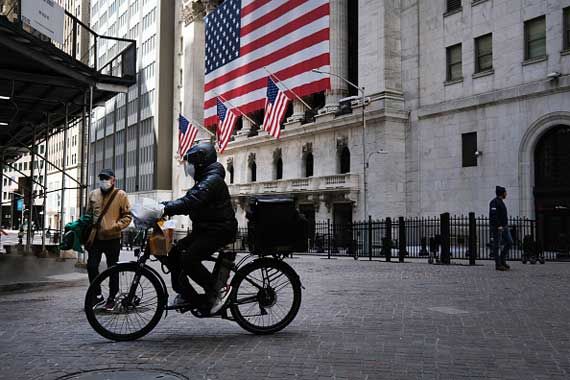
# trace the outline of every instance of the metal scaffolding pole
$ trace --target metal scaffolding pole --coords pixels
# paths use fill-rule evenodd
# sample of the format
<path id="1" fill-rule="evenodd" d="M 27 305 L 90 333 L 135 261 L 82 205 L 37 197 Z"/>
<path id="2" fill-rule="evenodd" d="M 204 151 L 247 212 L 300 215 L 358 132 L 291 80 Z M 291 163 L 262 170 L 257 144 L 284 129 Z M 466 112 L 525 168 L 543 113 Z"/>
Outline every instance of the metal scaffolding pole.
<path id="1" fill-rule="evenodd" d="M 34 124 L 33 129 L 33 135 L 31 155 L 30 168 L 30 177 L 31 179 L 29 187 L 28 200 L 28 220 L 27 224 L 26 245 L 26 252 L 30 252 L 33 241 L 32 229 L 33 209 L 34 198 L 33 195 L 34 171 L 35 159 L 35 153 L 36 149 L 35 145 L 36 139 L 36 127 Z"/>
<path id="2" fill-rule="evenodd" d="M 67 147 L 67 142 L 68 122 L 69 124 L 68 115 L 68 103 L 65 106 L 65 126 L 63 140 L 63 150 L 62 169 L 63 167 L 62 176 L 61 203 L 60 206 L 60 224 L 59 228 L 60 232 L 59 236 L 63 238 L 63 234 L 65 223 L 64 217 L 65 211 L 65 180 L 66 178 L 65 173 L 66 169 Z"/>
<path id="3" fill-rule="evenodd" d="M 81 120 L 81 125 L 79 141 L 79 152 L 80 178 L 80 186 L 85 186 L 85 164 L 86 160 L 84 156 L 85 152 L 85 133 L 86 127 L 85 118 L 86 110 L 87 92 L 84 93 L 83 110 Z M 79 192 L 78 201 L 78 206 L 80 217 L 84 215 L 84 189 L 80 188 Z"/>
<path id="4" fill-rule="evenodd" d="M 87 149 L 87 156 L 86 161 L 87 165 L 87 179 L 88 177 L 88 164 L 90 156 L 91 134 L 92 122 L 93 100 L 93 87 L 90 85 L 89 105 L 88 124 L 88 140 L 86 145 Z M 93 187 L 95 182 L 95 173 L 96 151 L 95 147 L 93 167 L 93 178 L 94 176 Z M 87 204 L 88 186 L 86 186 L 85 191 L 85 199 Z M 96 134 L 95 137 L 96 139 Z"/>
<path id="5" fill-rule="evenodd" d="M 44 180 L 43 199 L 43 203 L 42 232 L 43 230 L 42 237 L 42 253 L 46 252 L 45 251 L 45 234 L 47 215 L 47 189 L 48 191 L 47 174 L 48 170 L 47 169 L 48 166 L 46 162 L 49 154 L 48 146 L 49 142 L 49 120 L 50 116 L 48 113 L 47 117 L 48 121 L 48 128 L 46 128 L 45 147 L 46 147 L 45 151 L 45 155 L 46 159 L 44 162 Z"/>

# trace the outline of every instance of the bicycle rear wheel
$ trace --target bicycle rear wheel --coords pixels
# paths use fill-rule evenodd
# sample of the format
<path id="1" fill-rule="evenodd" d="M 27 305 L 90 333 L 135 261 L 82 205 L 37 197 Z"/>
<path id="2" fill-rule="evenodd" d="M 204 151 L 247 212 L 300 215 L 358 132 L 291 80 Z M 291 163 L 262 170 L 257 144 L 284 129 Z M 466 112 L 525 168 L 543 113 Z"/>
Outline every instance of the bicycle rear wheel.
<path id="1" fill-rule="evenodd" d="M 123 341 L 134 340 L 142 337 L 151 331 L 159 321 L 163 313 L 166 302 L 166 297 L 159 279 L 151 272 L 143 267 L 140 273 L 140 278 L 137 282 L 133 297 L 129 297 L 129 291 L 136 278 L 137 268 L 133 266 L 119 265 L 110 268 L 101 273 L 90 286 L 86 295 L 84 308 L 88 321 L 95 331 L 105 338 L 117 341 Z M 114 307 L 105 309 L 104 304 L 96 304 L 96 298 L 100 289 L 102 296 L 108 299 L 111 294 L 111 283 L 114 278 L 118 286 L 117 293 L 114 299 Z"/>
<path id="2" fill-rule="evenodd" d="M 237 272 L 232 281 L 233 290 L 230 300 L 230 310 L 237 323 L 247 331 L 257 334 L 272 334 L 285 328 L 295 317 L 300 307 L 301 301 L 301 282 L 295 271 L 287 264 L 278 260 L 265 258 L 257 260 L 246 265 Z"/>

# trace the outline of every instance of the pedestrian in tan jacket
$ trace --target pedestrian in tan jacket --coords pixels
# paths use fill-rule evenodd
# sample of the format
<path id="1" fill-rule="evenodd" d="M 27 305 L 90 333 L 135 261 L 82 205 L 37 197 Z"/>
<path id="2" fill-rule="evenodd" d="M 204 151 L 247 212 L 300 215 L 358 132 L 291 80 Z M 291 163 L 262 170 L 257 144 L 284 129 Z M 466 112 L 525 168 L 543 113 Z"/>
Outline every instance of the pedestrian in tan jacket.
<path id="1" fill-rule="evenodd" d="M 115 189 L 115 175 L 111 169 L 104 169 L 99 173 L 100 187 L 89 194 L 86 213 L 93 213 L 93 223 L 98 226 L 97 234 L 93 244 L 88 250 L 87 270 L 90 283 L 99 275 L 99 267 L 103 252 L 106 257 L 107 267 L 111 267 L 118 262 L 121 246 L 121 231 L 129 226 L 132 219 L 128 197 L 123 190 Z M 118 291 L 118 277 L 113 275 L 110 279 L 107 300 L 103 308 L 111 311 L 114 307 L 114 299 Z M 99 287 L 94 305 L 104 304 L 105 297 Z M 112 201 L 102 218 L 99 217 L 108 201 Z"/>

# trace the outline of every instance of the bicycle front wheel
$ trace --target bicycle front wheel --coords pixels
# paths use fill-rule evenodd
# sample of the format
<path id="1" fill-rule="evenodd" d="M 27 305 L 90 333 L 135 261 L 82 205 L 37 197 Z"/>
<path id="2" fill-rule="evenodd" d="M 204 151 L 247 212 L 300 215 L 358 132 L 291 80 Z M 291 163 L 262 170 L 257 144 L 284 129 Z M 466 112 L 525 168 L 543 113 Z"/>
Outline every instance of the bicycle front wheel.
<path id="1" fill-rule="evenodd" d="M 247 331 L 257 334 L 272 334 L 285 328 L 295 317 L 300 307 L 301 301 L 301 282 L 295 271 L 288 265 L 281 261 L 273 259 L 260 259 L 246 265 L 237 272 L 232 281 L 233 290 L 230 300 L 230 308 L 232 315 L 238 324 Z"/>
<path id="2" fill-rule="evenodd" d="M 105 338 L 117 341 L 125 341 L 138 339 L 149 333 L 156 325 L 162 316 L 166 302 L 166 297 L 159 279 L 150 270 L 143 268 L 140 272 L 140 277 L 137 276 L 137 270 L 135 266 L 119 265 L 110 268 L 101 273 L 90 286 L 86 295 L 84 308 L 88 321 L 95 331 Z M 98 302 L 102 295 L 105 301 Z M 131 289 L 135 290 L 130 294 Z"/>

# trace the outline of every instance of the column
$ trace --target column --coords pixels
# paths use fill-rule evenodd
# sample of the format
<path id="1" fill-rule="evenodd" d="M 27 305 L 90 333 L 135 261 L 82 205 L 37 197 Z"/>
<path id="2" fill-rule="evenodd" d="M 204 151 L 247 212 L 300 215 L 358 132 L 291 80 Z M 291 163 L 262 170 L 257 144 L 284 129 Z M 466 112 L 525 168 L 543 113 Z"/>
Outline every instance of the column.
<path id="1" fill-rule="evenodd" d="M 238 141 L 242 140 L 247 138 L 252 131 L 254 125 L 251 121 L 244 117 L 241 118 L 242 122 L 242 128 L 236 133 L 235 140 Z M 258 130 L 261 134 L 262 130 L 262 129 Z"/>
<path id="2" fill-rule="evenodd" d="M 346 79 L 348 76 L 348 18 L 347 5 L 345 0 L 330 0 L 330 48 L 331 72 Z M 340 99 L 348 95 L 348 84 L 341 79 L 331 75 L 330 79 L 331 83 L 331 89 L 326 91 L 326 97 L 325 106 L 322 113 L 335 112 L 338 108 L 338 103 Z"/>
<path id="3" fill-rule="evenodd" d="M 204 88 L 205 70 L 204 66 L 205 56 L 205 25 L 203 19 L 206 14 L 207 1 L 193 1 L 184 7 L 183 11 L 184 21 L 184 25 L 182 29 L 182 33 L 184 44 L 183 71 L 184 79 L 182 113 L 190 119 L 203 124 L 204 114 Z M 207 133 L 200 129 L 197 138 L 199 139 L 208 138 Z"/>
<path id="4" fill-rule="evenodd" d="M 307 109 L 305 105 L 300 101 L 298 99 L 294 99 L 292 102 L 293 106 L 293 114 L 287 119 L 287 123 L 298 122 L 296 121 L 301 121 L 303 120 L 305 116 L 305 112 Z"/>

